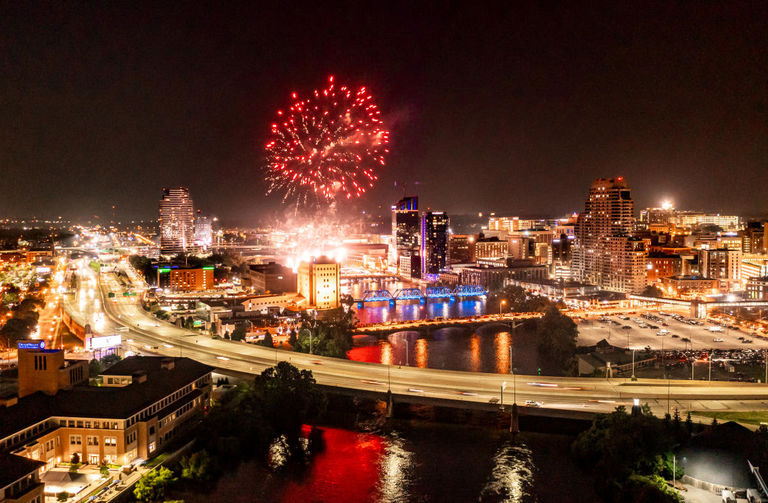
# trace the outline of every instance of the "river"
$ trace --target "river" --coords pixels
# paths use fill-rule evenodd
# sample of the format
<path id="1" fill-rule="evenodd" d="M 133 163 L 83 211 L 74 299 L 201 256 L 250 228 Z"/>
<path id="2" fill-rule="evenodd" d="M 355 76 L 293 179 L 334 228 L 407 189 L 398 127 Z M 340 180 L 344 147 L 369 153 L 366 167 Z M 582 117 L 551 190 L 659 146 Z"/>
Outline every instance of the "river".
<path id="1" fill-rule="evenodd" d="M 514 441 L 502 432 L 460 425 L 421 424 L 402 426 L 387 433 L 360 432 L 342 428 L 323 427 L 324 449 L 314 455 L 308 464 L 298 469 L 271 469 L 257 461 L 243 463 L 235 470 L 223 476 L 209 494 L 189 493 L 174 495 L 189 503 L 217 501 L 232 503 L 259 502 L 291 503 L 296 502 L 462 502 L 466 501 L 507 502 L 596 501 L 589 478 L 583 476 L 568 458 L 567 450 L 573 438 L 563 435 L 523 433 Z"/>

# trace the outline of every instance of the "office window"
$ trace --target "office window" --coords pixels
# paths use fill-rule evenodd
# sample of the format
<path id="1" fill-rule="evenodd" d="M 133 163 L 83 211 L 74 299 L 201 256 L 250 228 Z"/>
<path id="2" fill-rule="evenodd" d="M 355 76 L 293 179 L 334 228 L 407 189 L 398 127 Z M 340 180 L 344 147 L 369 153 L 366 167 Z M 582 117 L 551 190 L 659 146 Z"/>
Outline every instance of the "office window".
<path id="1" fill-rule="evenodd" d="M 80 435 L 70 435 L 70 445 L 80 445 L 82 444 L 82 440 Z"/>

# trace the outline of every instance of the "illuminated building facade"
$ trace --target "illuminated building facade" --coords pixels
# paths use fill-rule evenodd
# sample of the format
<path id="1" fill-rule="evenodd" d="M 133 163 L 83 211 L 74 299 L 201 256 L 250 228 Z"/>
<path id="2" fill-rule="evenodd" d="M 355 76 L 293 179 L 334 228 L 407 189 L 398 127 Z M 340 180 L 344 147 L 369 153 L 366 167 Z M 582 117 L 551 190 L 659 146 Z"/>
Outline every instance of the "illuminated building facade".
<path id="1" fill-rule="evenodd" d="M 214 289 L 214 267 L 210 266 L 195 268 L 165 265 L 160 265 L 157 269 L 157 286 L 164 289 L 166 288 L 175 291 L 181 292 L 202 291 Z"/>
<path id="2" fill-rule="evenodd" d="M 475 242 L 475 255 L 476 259 L 501 258 L 505 258 L 508 256 L 509 248 L 509 243 L 505 240 L 500 240 L 496 237 L 487 238 L 481 237 Z"/>
<path id="3" fill-rule="evenodd" d="M 330 258 L 324 257 L 314 257 L 309 261 L 302 261 L 299 265 L 297 273 L 298 293 L 307 299 L 308 307 L 322 310 L 339 308 L 340 304 L 340 264 Z"/>
<path id="4" fill-rule="evenodd" d="M 633 227 L 633 203 L 630 190 L 622 177 L 614 179 L 598 179 L 593 182 L 590 188 L 584 211 L 578 217 L 575 232 L 575 241 L 572 253 L 572 271 L 576 280 L 596 285 L 603 289 L 627 293 L 641 293 L 645 286 L 646 251 L 645 242 L 631 238 Z"/>
<path id="5" fill-rule="evenodd" d="M 452 264 L 469 263 L 475 261 L 475 237 L 471 235 L 466 235 L 452 234 L 448 236 L 448 249 L 447 264 Z"/>
<path id="6" fill-rule="evenodd" d="M 767 276 L 756 278 L 750 278 L 747 282 L 746 295 L 747 293 L 747 299 L 752 300 L 768 300 L 768 274 Z"/>
<path id="7" fill-rule="evenodd" d="M 212 222 L 209 217 L 201 214 L 200 210 L 198 210 L 194 222 L 194 241 L 197 246 L 204 248 L 208 248 L 211 246 L 213 237 Z"/>
<path id="8" fill-rule="evenodd" d="M 746 254 L 763 254 L 768 252 L 765 247 L 765 232 L 764 225 L 759 222 L 750 222 L 746 227 L 742 233 L 742 251 Z"/>
<path id="9" fill-rule="evenodd" d="M 741 250 L 723 249 L 719 249 L 711 250 L 703 249 L 699 251 L 699 271 L 702 276 L 712 279 L 719 280 L 721 283 L 734 284 L 741 280 L 741 267 L 742 255 Z"/>
<path id="10" fill-rule="evenodd" d="M 171 269 L 170 274 L 170 288 L 175 291 L 202 291 L 214 289 L 214 268 L 213 266 L 198 268 L 185 268 Z"/>
<path id="11" fill-rule="evenodd" d="M 422 216 L 421 223 L 421 277 L 424 278 L 428 275 L 438 275 L 441 270 L 445 268 L 448 249 L 447 243 L 448 239 L 449 218 L 447 214 L 443 212 L 425 211 Z"/>
<path id="12" fill-rule="evenodd" d="M 158 221 L 160 233 L 160 254 L 169 255 L 186 252 L 194 243 L 194 215 L 193 202 L 190 196 L 189 189 L 185 187 L 175 187 L 173 188 L 163 188 L 163 196 L 159 203 L 159 216 Z"/>
<path id="13" fill-rule="evenodd" d="M 420 252 L 420 236 L 421 232 L 420 223 L 420 217 L 418 207 L 418 197 L 414 196 L 412 197 L 405 197 L 392 206 L 392 231 L 396 262 L 398 266 L 398 271 L 401 269 L 400 262 L 401 257 L 406 254 L 410 257 L 409 262 L 414 262 L 419 270 L 417 271 L 412 267 L 407 268 L 410 271 L 409 278 L 416 278 L 420 277 L 420 259 L 413 260 L 414 256 L 418 257 Z"/>
<path id="14" fill-rule="evenodd" d="M 247 285 L 254 289 L 255 293 L 277 293 L 292 292 L 296 291 L 297 283 L 297 274 L 290 268 L 274 262 L 270 262 L 266 264 L 250 264 L 246 277 L 244 278 Z"/>
<path id="15" fill-rule="evenodd" d="M 147 459 L 155 455 L 198 417 L 209 403 L 212 368 L 187 358 L 143 357 L 133 356 L 119 362 L 100 374 L 101 386 L 91 386 L 78 382 L 51 390 L 40 379 L 41 375 L 25 365 L 19 367 L 20 388 L 39 390 L 6 402 L 0 410 L 0 453 L 8 452 L 44 463 L 41 469 L 46 470 L 71 459 L 75 453 L 83 464 L 97 465 L 103 462 L 124 465 L 136 459 Z M 40 351 L 31 351 L 28 359 L 39 364 Z M 87 363 L 84 367 L 86 381 L 88 377 Z"/>

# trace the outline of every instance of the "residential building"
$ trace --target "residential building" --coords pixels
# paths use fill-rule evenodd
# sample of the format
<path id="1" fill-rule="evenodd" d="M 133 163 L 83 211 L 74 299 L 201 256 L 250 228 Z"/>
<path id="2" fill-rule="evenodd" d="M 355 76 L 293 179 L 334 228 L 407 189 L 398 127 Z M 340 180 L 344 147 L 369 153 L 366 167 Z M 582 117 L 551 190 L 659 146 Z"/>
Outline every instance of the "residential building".
<path id="1" fill-rule="evenodd" d="M 194 222 L 194 241 L 197 246 L 203 248 L 208 248 L 211 246 L 213 237 L 212 220 L 207 216 L 201 214 L 200 210 L 197 210 Z"/>
<path id="2" fill-rule="evenodd" d="M 741 265 L 742 253 L 740 249 L 726 249 L 724 248 L 711 250 L 703 249 L 699 251 L 699 270 L 702 276 L 720 281 L 722 285 L 738 283 L 741 279 Z"/>
<path id="3" fill-rule="evenodd" d="M 623 177 L 613 179 L 597 179 L 591 185 L 585 207 L 585 211 L 579 214 L 576 226 L 576 237 L 572 253 L 572 270 L 577 280 L 597 285 L 603 289 L 626 293 L 639 293 L 645 288 L 645 242 L 632 238 L 633 218 L 633 203 L 630 190 Z"/>
<path id="4" fill-rule="evenodd" d="M 194 243 L 194 213 L 193 202 L 190 196 L 189 189 L 185 187 L 174 187 L 172 188 L 163 188 L 163 196 L 159 203 L 159 216 L 158 220 L 160 236 L 160 248 L 161 254 L 170 255 L 186 252 Z"/>

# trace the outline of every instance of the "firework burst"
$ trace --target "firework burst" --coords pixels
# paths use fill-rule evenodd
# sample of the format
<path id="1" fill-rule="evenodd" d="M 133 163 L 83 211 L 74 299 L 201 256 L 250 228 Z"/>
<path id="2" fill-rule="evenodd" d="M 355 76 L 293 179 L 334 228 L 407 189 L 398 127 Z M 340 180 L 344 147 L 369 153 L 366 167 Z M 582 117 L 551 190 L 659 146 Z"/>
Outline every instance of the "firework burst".
<path id="1" fill-rule="evenodd" d="M 278 110 L 276 120 L 271 126 L 270 139 L 266 145 L 268 193 L 282 193 L 284 202 L 289 199 L 295 199 L 297 206 L 314 200 L 331 203 L 340 198 L 350 199 L 360 197 L 377 181 L 377 170 L 384 166 L 388 148 L 389 133 L 382 122 L 380 111 L 365 86 L 355 90 L 346 86 L 337 86 L 332 75 L 325 88 L 314 92 L 307 98 L 302 98 L 293 93 L 291 103 L 287 110 Z"/>

